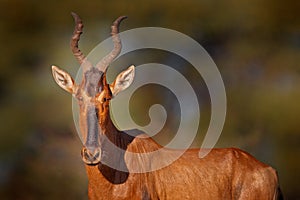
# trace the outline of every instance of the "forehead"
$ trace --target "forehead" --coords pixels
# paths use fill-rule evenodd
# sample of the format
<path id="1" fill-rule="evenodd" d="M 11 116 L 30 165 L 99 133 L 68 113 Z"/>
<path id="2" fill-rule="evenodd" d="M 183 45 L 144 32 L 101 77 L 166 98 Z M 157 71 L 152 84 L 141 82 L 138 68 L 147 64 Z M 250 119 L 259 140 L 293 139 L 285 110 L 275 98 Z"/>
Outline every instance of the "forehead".
<path id="1" fill-rule="evenodd" d="M 104 73 L 96 68 L 92 67 L 92 68 L 85 72 L 84 75 L 84 81 L 83 88 L 85 92 L 86 92 L 88 96 L 93 97 L 102 90 L 103 86 L 103 82 L 102 81 Z"/>

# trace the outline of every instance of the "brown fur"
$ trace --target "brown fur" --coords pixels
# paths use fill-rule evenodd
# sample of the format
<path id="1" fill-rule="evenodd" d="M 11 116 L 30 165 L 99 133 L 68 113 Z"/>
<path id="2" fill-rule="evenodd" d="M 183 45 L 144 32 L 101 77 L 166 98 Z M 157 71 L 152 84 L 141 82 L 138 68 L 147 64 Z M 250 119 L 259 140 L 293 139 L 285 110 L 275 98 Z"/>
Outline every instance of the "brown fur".
<path id="1" fill-rule="evenodd" d="M 207 200 L 226 199 L 237 199 L 241 200 L 245 199 L 249 200 L 253 199 L 277 199 L 276 195 L 278 186 L 278 181 L 276 171 L 269 166 L 258 161 L 253 157 L 244 151 L 234 148 L 228 148 L 224 149 L 214 149 L 205 157 L 201 159 L 198 156 L 199 149 L 188 149 L 180 158 L 170 165 L 156 171 L 144 173 L 128 173 L 115 170 L 101 164 L 93 166 L 89 165 L 86 166 L 89 182 L 89 187 L 88 192 L 90 200 L 99 199 L 166 199 L 174 200 L 177 199 L 203 199 Z M 106 125 L 105 133 L 118 147 L 120 143 L 127 144 L 123 146 L 127 151 L 139 153 L 150 152 L 162 148 L 155 141 L 150 138 L 140 137 L 132 138 L 126 135 L 126 133 L 118 131 L 114 126 L 110 120 Z M 158 157 L 149 158 L 149 160 L 133 160 L 127 159 L 126 154 L 119 158 L 126 163 L 130 171 L 130 167 L 144 167 L 146 163 L 162 162 L 176 150 L 166 149 L 164 154 Z M 116 155 L 111 154 L 111 160 Z"/>
<path id="2" fill-rule="evenodd" d="M 82 83 L 78 86 L 69 74 L 55 66 L 52 66 L 53 76 L 58 85 L 78 99 L 80 111 L 80 128 L 85 142 L 82 151 L 82 158 L 86 164 L 86 169 L 89 181 L 88 194 L 91 200 L 109 199 L 122 200 L 145 200 L 149 199 L 156 200 L 198 199 L 211 200 L 221 199 L 226 200 L 255 200 L 259 199 L 272 200 L 282 197 L 278 184 L 278 178 L 275 170 L 269 166 L 258 161 L 246 152 L 235 148 L 219 149 L 212 149 L 208 155 L 200 160 L 198 156 L 199 149 L 192 149 L 185 151 L 181 157 L 163 168 L 155 170 L 157 165 L 168 163 L 180 150 L 163 149 L 159 154 L 145 154 L 163 148 L 146 135 L 137 133 L 133 136 L 128 135 L 124 132 L 117 130 L 110 118 L 109 111 L 109 100 L 119 92 L 128 87 L 134 78 L 134 66 L 130 67 L 116 78 L 115 82 L 110 85 L 106 82 L 105 73 L 108 66 L 118 55 L 121 50 L 121 43 L 118 33 L 119 24 L 125 17 L 119 17 L 113 24 L 111 33 L 114 44 L 114 48 L 109 55 L 102 59 L 93 69 L 92 65 L 78 48 L 78 43 L 82 30 L 83 24 L 78 15 L 72 13 L 76 23 L 71 43 L 72 52 L 81 65 L 85 65 Z M 110 167 L 107 163 L 116 163 L 127 170 L 119 171 Z M 116 152 L 109 147 L 109 142 L 125 151 Z M 139 153 L 136 157 L 130 156 L 130 152 Z M 134 169 L 140 169 L 144 173 L 135 173 Z"/>

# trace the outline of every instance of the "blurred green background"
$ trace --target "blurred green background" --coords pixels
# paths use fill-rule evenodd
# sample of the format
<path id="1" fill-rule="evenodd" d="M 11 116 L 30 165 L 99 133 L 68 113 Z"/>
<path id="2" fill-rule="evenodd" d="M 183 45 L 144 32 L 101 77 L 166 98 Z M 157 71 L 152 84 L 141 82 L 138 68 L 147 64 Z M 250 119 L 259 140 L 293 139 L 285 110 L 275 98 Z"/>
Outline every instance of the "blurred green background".
<path id="1" fill-rule="evenodd" d="M 224 129 L 217 146 L 221 147 L 234 146 L 246 150 L 262 161 L 269 164 L 278 170 L 281 186 L 286 199 L 300 199 L 299 191 L 300 169 L 300 128 L 299 124 L 300 114 L 300 1 L 292 0 L 281 1 L 265 0 L 240 1 L 236 0 L 197 0 L 177 1 L 173 0 L 153 1 L 109 1 L 105 0 L 89 1 L 68 0 L 64 1 L 10 0 L 0 0 L 0 42 L 1 46 L 0 73 L 0 199 L 87 199 L 87 180 L 83 163 L 80 156 L 81 143 L 74 128 L 71 105 L 71 97 L 59 88 L 53 81 L 50 68 L 52 64 L 58 65 L 75 76 L 79 66 L 73 57 L 69 48 L 69 41 L 74 26 L 70 11 L 77 12 L 83 19 L 85 27 L 80 45 L 83 52 L 87 53 L 109 36 L 111 22 L 118 16 L 126 14 L 129 18 L 121 25 L 121 30 L 150 26 L 163 27 L 176 30 L 188 35 L 199 42 L 209 53 L 218 66 L 224 80 L 228 101 L 228 111 Z M 209 117 L 209 100 L 206 93 L 203 97 L 203 116 L 202 130 L 205 131 Z M 142 52 L 143 56 L 127 55 L 128 62 L 136 64 L 147 63 L 147 52 Z M 147 100 L 136 100 L 137 111 Z M 199 136 L 194 145 L 201 144 L 202 135 L 199 130 Z M 152 56 L 156 62 L 164 59 L 157 54 Z"/>

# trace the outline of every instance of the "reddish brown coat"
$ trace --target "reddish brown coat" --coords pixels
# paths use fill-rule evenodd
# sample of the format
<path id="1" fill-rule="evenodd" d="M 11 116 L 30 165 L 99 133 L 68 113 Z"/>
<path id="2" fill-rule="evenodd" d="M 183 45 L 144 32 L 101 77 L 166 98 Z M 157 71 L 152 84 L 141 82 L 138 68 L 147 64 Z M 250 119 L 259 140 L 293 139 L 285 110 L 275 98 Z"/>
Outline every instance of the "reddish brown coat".
<path id="1" fill-rule="evenodd" d="M 198 157 L 199 149 L 192 149 L 188 150 L 177 160 L 167 167 L 152 172 L 142 173 L 131 173 L 119 172 L 108 167 L 103 171 L 101 164 L 93 166 L 91 165 L 86 165 L 89 182 L 89 187 L 88 192 L 90 200 L 103 199 L 129 199 L 133 200 L 148 199 L 162 199 L 166 200 L 187 199 L 200 199 L 209 200 L 224 199 L 255 200 L 260 199 L 273 200 L 277 199 L 278 181 L 276 171 L 269 166 L 260 162 L 247 153 L 239 149 L 233 148 L 226 148 L 222 149 L 214 149 L 205 157 L 201 159 Z M 147 139 L 138 137 L 128 144 L 127 151 L 143 153 L 156 150 L 162 147 L 150 138 Z M 145 163 L 138 160 L 126 160 L 126 153 L 123 158 L 129 169 L 134 162 L 135 167 L 143 167 Z M 150 162 L 162 162 L 168 154 L 167 152 L 160 157 L 151 158 Z M 120 132 L 115 129 L 110 128 L 109 133 L 118 135 Z M 165 150 L 171 152 L 176 150 Z"/>
<path id="2" fill-rule="evenodd" d="M 81 66 L 85 66 L 83 70 L 83 78 L 81 84 L 77 85 L 69 74 L 55 66 L 52 67 L 53 76 L 58 85 L 78 99 L 80 114 L 80 128 L 83 135 L 84 145 L 82 152 L 83 161 L 87 164 L 86 168 L 89 181 L 88 195 L 91 200 L 108 199 L 120 200 L 124 199 L 133 200 L 145 199 L 162 200 L 192 199 L 215 200 L 219 199 L 254 200 L 260 199 L 269 200 L 274 200 L 282 197 L 278 185 L 278 180 L 276 172 L 273 168 L 258 161 L 252 156 L 241 150 L 233 148 L 223 149 L 214 149 L 205 157 L 201 159 L 198 156 L 199 149 L 189 149 L 180 158 L 160 169 L 153 170 L 158 164 L 168 162 L 178 150 L 164 149 L 159 155 L 142 157 L 145 153 L 155 151 L 162 148 L 155 141 L 142 135 L 130 136 L 116 129 L 109 116 L 109 100 L 128 87 L 132 82 L 134 75 L 134 65 L 121 73 L 112 84 L 107 84 L 105 76 L 106 70 L 109 64 L 117 57 L 121 50 L 121 43 L 118 33 L 119 23 L 126 17 L 119 17 L 113 24 L 111 33 L 114 44 L 114 48 L 111 53 L 98 63 L 95 69 L 78 48 L 78 42 L 82 31 L 83 25 L 79 16 L 73 13 L 76 24 L 71 43 L 71 49 Z M 103 164 L 106 160 L 127 167 L 127 172 L 117 170 Z M 124 152 L 116 152 L 106 146 L 110 142 L 124 150 Z M 143 173 L 133 173 L 132 169 L 148 169 Z M 129 156 L 128 152 L 141 153 L 136 157 Z"/>

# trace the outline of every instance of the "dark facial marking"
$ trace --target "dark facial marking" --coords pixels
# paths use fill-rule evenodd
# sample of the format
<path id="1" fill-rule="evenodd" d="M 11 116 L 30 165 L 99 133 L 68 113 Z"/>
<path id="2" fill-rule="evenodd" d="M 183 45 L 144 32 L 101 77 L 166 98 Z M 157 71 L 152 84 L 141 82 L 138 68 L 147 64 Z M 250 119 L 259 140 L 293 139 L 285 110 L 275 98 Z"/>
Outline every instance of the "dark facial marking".
<path id="1" fill-rule="evenodd" d="M 84 75 L 85 77 L 85 81 L 84 90 L 87 92 L 88 96 L 93 97 L 102 90 L 102 82 L 101 80 L 104 73 L 101 71 L 95 68 L 91 68 L 91 69 L 87 71 Z"/>
<path id="2" fill-rule="evenodd" d="M 88 147 L 95 148 L 99 146 L 98 142 L 98 122 L 97 109 L 93 106 L 92 106 L 88 108 L 87 115 L 87 129 L 88 127 L 87 133 L 87 137 L 85 146 Z"/>

